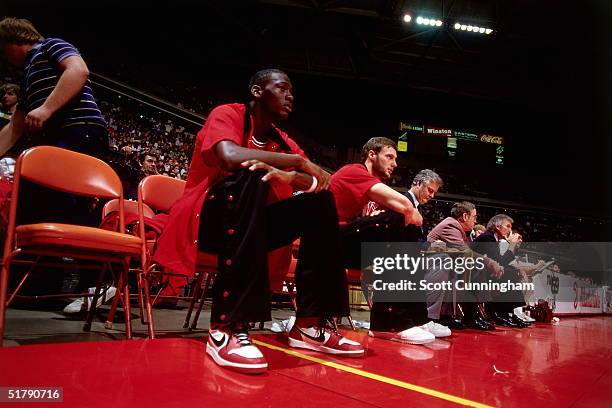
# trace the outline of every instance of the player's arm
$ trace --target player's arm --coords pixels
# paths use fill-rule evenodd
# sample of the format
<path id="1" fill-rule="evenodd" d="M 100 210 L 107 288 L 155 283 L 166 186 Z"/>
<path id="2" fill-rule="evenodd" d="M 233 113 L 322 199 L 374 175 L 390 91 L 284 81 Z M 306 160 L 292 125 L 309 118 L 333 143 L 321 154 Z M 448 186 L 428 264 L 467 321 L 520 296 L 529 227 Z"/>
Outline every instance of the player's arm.
<path id="1" fill-rule="evenodd" d="M 251 149 L 239 146 L 233 142 L 228 140 L 222 140 L 215 147 L 215 153 L 224 168 L 231 171 L 244 167 L 252 167 L 255 163 L 250 161 L 255 161 L 260 162 L 278 170 L 282 170 L 288 168 L 292 168 L 296 169 L 296 178 L 295 182 L 289 183 L 298 189 L 308 189 L 312 183 L 312 177 L 317 178 L 317 187 L 315 191 L 319 191 L 328 188 L 330 175 L 318 166 L 307 159 L 297 154 L 280 153 Z"/>
<path id="2" fill-rule="evenodd" d="M 251 171 L 255 171 L 261 169 L 267 172 L 262 178 L 263 181 L 269 181 L 275 179 L 279 181 L 292 186 L 295 190 L 308 191 L 313 184 L 313 176 L 300 172 L 294 170 L 288 171 L 276 168 L 258 160 L 250 160 L 243 162 L 242 166 L 249 169 Z M 316 185 L 313 191 L 316 192 L 322 190 Z"/>
<path id="3" fill-rule="evenodd" d="M 383 183 L 378 183 L 371 187 L 367 194 L 368 198 L 391 210 L 404 215 L 406 225 L 413 224 L 418 226 L 422 225 L 423 220 L 421 215 L 414 207 L 407 197 L 388 186 Z"/>
<path id="4" fill-rule="evenodd" d="M 28 128 L 35 130 L 40 130 L 45 122 L 58 110 L 80 93 L 85 85 L 89 75 L 89 71 L 87 66 L 81 57 L 77 55 L 72 55 L 61 60 L 58 64 L 58 68 L 61 73 L 57 84 L 42 105 L 28 113 L 25 119 L 25 123 Z"/>

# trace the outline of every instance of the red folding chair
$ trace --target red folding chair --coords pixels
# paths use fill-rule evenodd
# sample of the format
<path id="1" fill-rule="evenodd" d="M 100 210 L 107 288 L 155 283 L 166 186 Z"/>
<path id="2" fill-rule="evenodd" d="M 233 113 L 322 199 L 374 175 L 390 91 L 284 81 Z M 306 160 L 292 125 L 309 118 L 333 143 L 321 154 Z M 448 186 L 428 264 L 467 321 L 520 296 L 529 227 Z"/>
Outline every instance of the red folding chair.
<path id="1" fill-rule="evenodd" d="M 121 277 L 126 283 L 130 258 L 140 258 L 142 249 L 142 242 L 140 238 L 125 234 L 123 192 L 121 181 L 111 167 L 99 159 L 83 154 L 55 147 L 40 146 L 29 149 L 22 153 L 17 162 L 15 170 L 15 181 L 9 214 L 9 218 L 0 278 L 0 345 L 4 336 L 6 308 L 17 295 L 33 268 L 43 256 L 60 257 L 98 261 L 103 264 L 98 275 L 96 290 L 92 296 L 92 305 L 83 330 L 90 330 L 100 292 L 102 281 L 109 265 L 116 264 L 121 268 Z M 119 232 L 65 223 L 41 223 L 21 225 L 16 225 L 16 215 L 22 204 L 23 198 L 19 196 L 19 187 L 22 180 L 26 180 L 44 187 L 75 195 L 119 200 Z M 8 299 L 8 280 L 11 267 L 13 263 L 29 263 L 30 267 Z M 128 288 L 126 284 L 123 291 L 126 334 L 127 338 L 132 338 Z M 54 298 L 75 296 L 73 295 L 45 295 Z M 149 325 L 149 334 L 154 329 Z"/>

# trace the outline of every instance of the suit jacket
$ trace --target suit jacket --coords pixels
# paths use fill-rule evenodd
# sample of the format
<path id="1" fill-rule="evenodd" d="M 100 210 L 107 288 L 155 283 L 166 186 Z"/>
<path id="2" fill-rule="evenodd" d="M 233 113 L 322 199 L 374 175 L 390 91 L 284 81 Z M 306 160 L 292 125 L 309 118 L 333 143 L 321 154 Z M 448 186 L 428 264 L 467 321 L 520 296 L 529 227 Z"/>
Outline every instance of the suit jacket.
<path id="1" fill-rule="evenodd" d="M 439 240 L 451 245 L 446 246 L 464 250 L 468 248 L 466 234 L 457 219 L 451 217 L 447 217 L 432 229 L 427 236 L 427 241 L 431 242 Z"/>
<path id="2" fill-rule="evenodd" d="M 474 240 L 473 247 L 475 251 L 486 255 L 490 258 L 496 261 L 502 266 L 506 266 L 514 260 L 515 256 L 512 251 L 508 250 L 502 255 L 501 254 L 499 243 L 493 232 L 486 231 Z"/>
<path id="3" fill-rule="evenodd" d="M 406 236 L 405 240 L 408 242 L 425 242 L 426 240 L 425 234 L 422 226 L 410 225 L 405 226 Z M 411 194 L 406 193 L 407 198 L 408 198 L 415 208 L 420 213 L 416 204 Z"/>

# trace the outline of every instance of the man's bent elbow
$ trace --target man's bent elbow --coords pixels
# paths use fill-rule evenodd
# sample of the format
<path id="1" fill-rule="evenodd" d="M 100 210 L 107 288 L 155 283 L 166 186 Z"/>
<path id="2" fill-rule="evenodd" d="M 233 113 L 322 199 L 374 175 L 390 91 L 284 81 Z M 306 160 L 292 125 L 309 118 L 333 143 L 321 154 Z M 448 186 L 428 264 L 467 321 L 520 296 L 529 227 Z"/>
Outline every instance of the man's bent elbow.
<path id="1" fill-rule="evenodd" d="M 217 158 L 222 169 L 226 171 L 233 171 L 239 168 L 241 163 L 240 160 L 240 155 L 236 148 L 231 144 L 227 143 L 217 147 L 216 152 Z"/>

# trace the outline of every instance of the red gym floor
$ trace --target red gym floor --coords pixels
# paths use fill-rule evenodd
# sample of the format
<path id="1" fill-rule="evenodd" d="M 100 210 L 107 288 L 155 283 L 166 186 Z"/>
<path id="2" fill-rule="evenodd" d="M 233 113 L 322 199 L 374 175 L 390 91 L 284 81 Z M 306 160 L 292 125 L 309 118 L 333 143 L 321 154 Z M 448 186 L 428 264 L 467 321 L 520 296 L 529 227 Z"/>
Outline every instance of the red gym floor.
<path id="1" fill-rule="evenodd" d="M 174 407 L 285 406 L 416 407 L 449 406 L 612 407 L 612 318 L 601 317 L 563 318 L 558 325 L 537 324 L 529 329 L 499 329 L 494 332 L 460 331 L 447 340 L 439 340 L 427 346 L 415 346 L 368 338 L 365 332 L 347 332 L 348 336 L 363 342 L 369 348 L 365 359 L 335 358 L 325 355 L 288 348 L 283 336 L 274 334 L 254 336 L 269 361 L 270 370 L 265 375 L 252 376 L 231 372 L 216 366 L 205 354 L 203 340 L 179 338 L 169 339 L 50 344 L 0 348 L 0 386 L 64 387 L 64 403 L 23 403 L 23 407 L 114 407 L 129 406 Z M 0 402 L 0 407 L 19 406 Z"/>

